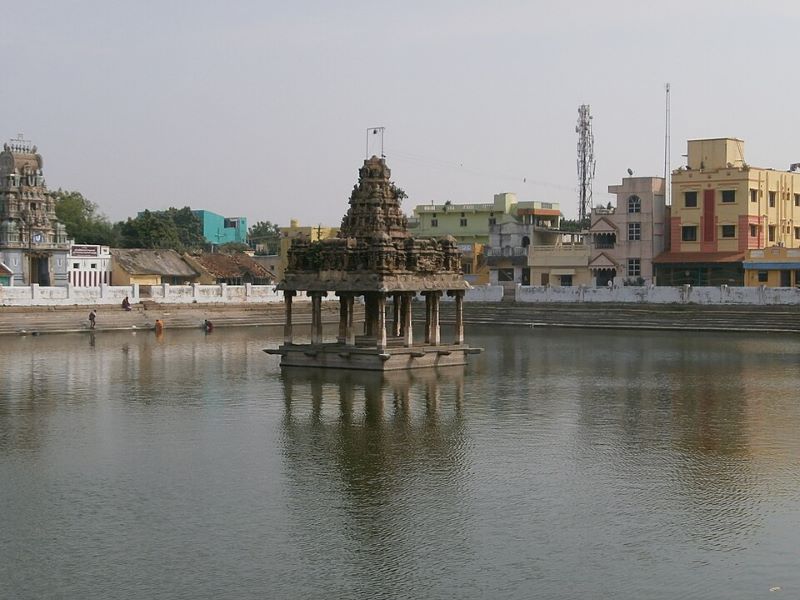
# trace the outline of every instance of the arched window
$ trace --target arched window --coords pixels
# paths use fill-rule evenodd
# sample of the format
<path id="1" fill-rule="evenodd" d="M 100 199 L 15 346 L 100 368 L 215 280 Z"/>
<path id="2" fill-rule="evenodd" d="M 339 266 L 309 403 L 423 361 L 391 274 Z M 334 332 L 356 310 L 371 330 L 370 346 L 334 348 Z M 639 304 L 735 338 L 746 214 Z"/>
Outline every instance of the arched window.
<path id="1" fill-rule="evenodd" d="M 628 213 L 641 213 L 641 201 L 639 197 L 635 195 L 628 197 Z"/>
<path id="2" fill-rule="evenodd" d="M 523 236 L 522 239 L 522 247 L 525 248 L 529 246 L 530 244 L 530 240 L 528 236 Z"/>

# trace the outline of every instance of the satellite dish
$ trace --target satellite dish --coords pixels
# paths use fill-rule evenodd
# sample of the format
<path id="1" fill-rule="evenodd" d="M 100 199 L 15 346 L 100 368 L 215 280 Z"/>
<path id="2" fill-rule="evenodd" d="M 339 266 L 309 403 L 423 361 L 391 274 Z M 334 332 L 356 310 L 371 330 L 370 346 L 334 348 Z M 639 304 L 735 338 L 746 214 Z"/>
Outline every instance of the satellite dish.
<path id="1" fill-rule="evenodd" d="M 629 168 L 628 167 L 627 172 L 629 176 L 633 176 L 633 170 Z"/>

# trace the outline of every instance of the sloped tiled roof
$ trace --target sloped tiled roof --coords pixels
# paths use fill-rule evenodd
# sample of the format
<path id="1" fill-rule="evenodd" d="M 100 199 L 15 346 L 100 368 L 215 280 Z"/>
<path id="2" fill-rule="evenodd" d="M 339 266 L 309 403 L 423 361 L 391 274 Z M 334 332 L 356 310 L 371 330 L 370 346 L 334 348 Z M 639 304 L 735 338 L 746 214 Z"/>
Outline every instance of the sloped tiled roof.
<path id="1" fill-rule="evenodd" d="M 589 231 L 592 233 L 614 233 L 619 230 L 615 224 L 604 217 L 600 217 L 596 222 L 592 224 Z"/>
<path id="2" fill-rule="evenodd" d="M 111 254 L 113 258 L 122 269 L 132 275 L 155 275 L 185 277 L 194 277 L 198 275 L 182 258 L 176 251 L 165 249 L 112 249 Z"/>
<path id="3" fill-rule="evenodd" d="M 195 255 L 190 258 L 195 261 L 211 275 L 220 279 L 229 279 L 241 277 L 249 274 L 252 278 L 268 278 L 273 276 L 267 269 L 245 253 L 228 254 L 204 253 L 199 255 Z"/>

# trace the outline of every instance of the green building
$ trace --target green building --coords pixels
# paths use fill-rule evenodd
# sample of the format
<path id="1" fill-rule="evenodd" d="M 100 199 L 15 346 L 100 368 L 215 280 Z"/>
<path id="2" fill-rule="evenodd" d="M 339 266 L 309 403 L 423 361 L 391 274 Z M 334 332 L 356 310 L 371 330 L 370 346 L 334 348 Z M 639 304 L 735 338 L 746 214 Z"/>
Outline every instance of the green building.
<path id="1" fill-rule="evenodd" d="M 520 221 L 558 229 L 560 222 L 560 208 L 557 203 L 535 202 L 519 202 L 515 193 L 494 194 L 494 203 L 466 204 L 454 204 L 448 201 L 443 204 L 417 205 L 414 209 L 410 225 L 414 230 L 414 235 L 421 237 L 439 237 L 450 234 L 461 244 L 485 244 L 489 242 L 490 226 Z"/>

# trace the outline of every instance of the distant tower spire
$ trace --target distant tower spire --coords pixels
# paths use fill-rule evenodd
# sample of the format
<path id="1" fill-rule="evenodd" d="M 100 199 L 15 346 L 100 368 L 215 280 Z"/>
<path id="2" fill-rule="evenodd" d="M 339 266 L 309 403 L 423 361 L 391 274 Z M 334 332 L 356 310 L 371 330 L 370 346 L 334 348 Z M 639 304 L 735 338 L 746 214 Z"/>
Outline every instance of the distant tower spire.
<path id="1" fill-rule="evenodd" d="M 592 182 L 595 174 L 594 141 L 592 130 L 592 118 L 589 105 L 581 105 L 578 110 L 579 117 L 576 129 L 578 134 L 577 157 L 577 167 L 579 190 L 578 220 L 581 226 L 587 226 L 591 215 L 592 195 Z"/>

